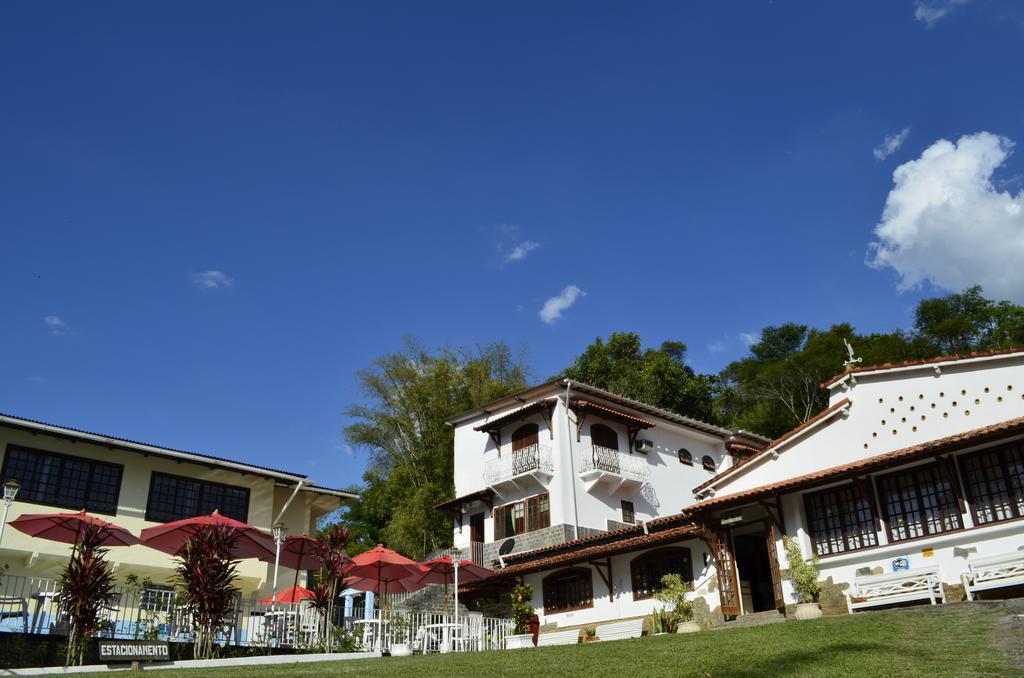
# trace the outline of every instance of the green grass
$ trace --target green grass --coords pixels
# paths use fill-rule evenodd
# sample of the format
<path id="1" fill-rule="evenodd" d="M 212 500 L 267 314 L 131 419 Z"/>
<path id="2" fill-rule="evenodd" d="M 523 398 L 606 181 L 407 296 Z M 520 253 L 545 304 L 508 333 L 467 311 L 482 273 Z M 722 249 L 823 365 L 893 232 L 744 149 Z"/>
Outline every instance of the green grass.
<path id="1" fill-rule="evenodd" d="M 874 613 L 740 629 L 654 637 L 623 641 L 511 651 L 369 659 L 269 667 L 245 667 L 204 670 L 178 671 L 174 675 L 231 678 L 254 675 L 287 677 L 356 674 L 386 676 L 390 678 L 447 676 L 496 678 L 502 676 L 686 676 L 845 675 L 868 676 L 951 675 L 1019 675 L 993 641 L 996 623 L 1007 613 L 996 609 L 954 605 L 937 608 Z"/>

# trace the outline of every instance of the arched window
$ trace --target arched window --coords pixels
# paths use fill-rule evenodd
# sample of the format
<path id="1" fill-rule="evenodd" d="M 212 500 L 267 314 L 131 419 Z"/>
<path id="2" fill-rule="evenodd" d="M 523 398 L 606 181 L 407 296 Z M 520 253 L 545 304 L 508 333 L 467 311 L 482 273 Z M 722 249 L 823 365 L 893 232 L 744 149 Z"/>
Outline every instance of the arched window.
<path id="1" fill-rule="evenodd" d="M 716 464 L 714 460 L 711 456 L 705 455 L 702 459 L 702 464 L 704 469 L 708 471 L 714 473 L 717 469 Z"/>
<path id="2" fill-rule="evenodd" d="M 598 446 L 614 450 L 618 450 L 618 434 L 611 428 L 602 424 L 595 424 L 590 427 L 592 444 Z"/>
<path id="3" fill-rule="evenodd" d="M 693 460 L 692 455 L 686 448 L 681 448 L 678 452 L 678 458 L 680 463 L 691 466 L 693 465 Z"/>
<path id="4" fill-rule="evenodd" d="M 593 607 L 592 571 L 588 568 L 571 568 L 556 572 L 543 579 L 542 584 L 545 615 Z"/>
<path id="5" fill-rule="evenodd" d="M 643 554 L 633 559 L 630 565 L 631 571 L 632 591 L 634 600 L 650 599 L 656 591 L 662 587 L 661 579 L 664 575 L 672 573 L 681 575 L 684 581 L 692 584 L 693 574 L 690 549 L 685 548 L 674 547 L 660 549 Z"/>
<path id="6" fill-rule="evenodd" d="M 514 451 L 538 444 L 539 436 L 539 429 L 537 424 L 529 424 L 525 424 L 517 428 L 512 434 L 512 450 Z"/>

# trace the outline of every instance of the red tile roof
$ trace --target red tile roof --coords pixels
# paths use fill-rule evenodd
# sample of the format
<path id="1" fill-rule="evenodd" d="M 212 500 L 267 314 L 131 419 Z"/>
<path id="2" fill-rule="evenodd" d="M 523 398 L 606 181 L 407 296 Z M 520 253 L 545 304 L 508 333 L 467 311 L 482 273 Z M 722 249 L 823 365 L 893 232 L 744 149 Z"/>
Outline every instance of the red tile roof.
<path id="1" fill-rule="evenodd" d="M 795 489 L 799 487 L 826 482 L 842 475 L 868 472 L 919 458 L 952 452 L 986 442 L 1024 433 L 1024 416 L 1014 419 L 893 451 L 869 457 L 853 462 L 821 470 L 743 491 L 706 500 L 684 510 L 684 515 L 692 515 L 710 509 L 732 504 L 741 503 Z"/>
<path id="2" fill-rule="evenodd" d="M 844 398 L 833 405 L 823 410 L 807 421 L 772 441 L 767 447 L 731 466 L 693 489 L 693 493 L 696 494 L 745 465 L 769 452 L 780 444 L 792 438 L 804 430 L 841 409 L 851 403 L 848 398 Z"/>
<path id="3" fill-rule="evenodd" d="M 696 534 L 700 530 L 696 526 L 687 524 L 647 534 L 643 534 L 583 548 L 576 548 L 545 557 L 532 559 L 495 569 L 493 575 L 487 581 L 507 578 L 541 570 L 556 568 L 587 561 L 600 557 L 606 557 L 621 553 L 639 550 L 679 540 Z M 613 533 L 607 533 L 599 536 L 606 536 Z M 678 515 L 673 517 L 679 519 Z"/>
<path id="4" fill-rule="evenodd" d="M 929 365 L 968 359 L 990 357 L 1020 353 L 1024 353 L 1024 348 L 1015 347 L 978 352 L 973 352 L 966 354 L 958 354 L 894 363 L 888 363 L 866 366 L 861 366 L 849 368 L 820 385 L 824 388 L 827 388 L 848 375 L 859 373 L 892 369 Z"/>

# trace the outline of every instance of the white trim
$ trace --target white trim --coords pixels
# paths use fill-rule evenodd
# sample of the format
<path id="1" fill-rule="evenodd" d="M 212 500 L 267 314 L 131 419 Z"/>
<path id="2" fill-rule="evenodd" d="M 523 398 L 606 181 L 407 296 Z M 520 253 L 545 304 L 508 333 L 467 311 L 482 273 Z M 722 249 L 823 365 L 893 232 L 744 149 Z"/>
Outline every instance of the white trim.
<path id="1" fill-rule="evenodd" d="M 354 652 L 352 653 L 330 653 L 260 656 L 199 660 L 184 660 L 162 663 L 142 663 L 145 670 L 170 669 L 209 668 L 240 666 L 279 665 L 374 658 L 383 656 L 378 652 Z M 99 665 L 43 667 L 0 670 L 0 675 L 30 676 L 43 675 L 59 675 L 106 672 L 130 671 L 130 664 L 113 666 L 101 664 Z"/>

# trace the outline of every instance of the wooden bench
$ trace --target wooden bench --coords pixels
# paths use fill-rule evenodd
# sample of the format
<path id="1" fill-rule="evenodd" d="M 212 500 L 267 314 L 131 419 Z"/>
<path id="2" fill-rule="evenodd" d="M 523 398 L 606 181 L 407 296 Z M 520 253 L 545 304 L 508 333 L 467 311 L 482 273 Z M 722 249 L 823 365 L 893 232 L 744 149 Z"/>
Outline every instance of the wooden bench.
<path id="1" fill-rule="evenodd" d="M 538 638 L 537 647 L 559 645 L 578 644 L 580 632 L 578 628 L 573 630 L 559 631 L 538 634 Z"/>
<path id="2" fill-rule="evenodd" d="M 596 635 L 598 640 L 602 641 L 613 640 L 617 640 L 641 637 L 643 630 L 643 618 L 638 619 L 623 621 L 602 625 L 596 626 Z"/>
<path id="3" fill-rule="evenodd" d="M 973 600 L 973 592 L 1018 585 L 1024 585 L 1024 551 L 1009 553 L 970 559 L 968 563 L 969 571 L 961 575 L 961 579 L 964 586 L 967 600 Z"/>
<path id="4" fill-rule="evenodd" d="M 852 614 L 855 609 L 919 600 L 929 600 L 932 605 L 939 601 L 945 603 L 945 596 L 939 575 L 938 567 L 912 569 L 888 574 L 859 576 L 855 578 L 852 590 L 846 593 L 848 611 Z"/>

